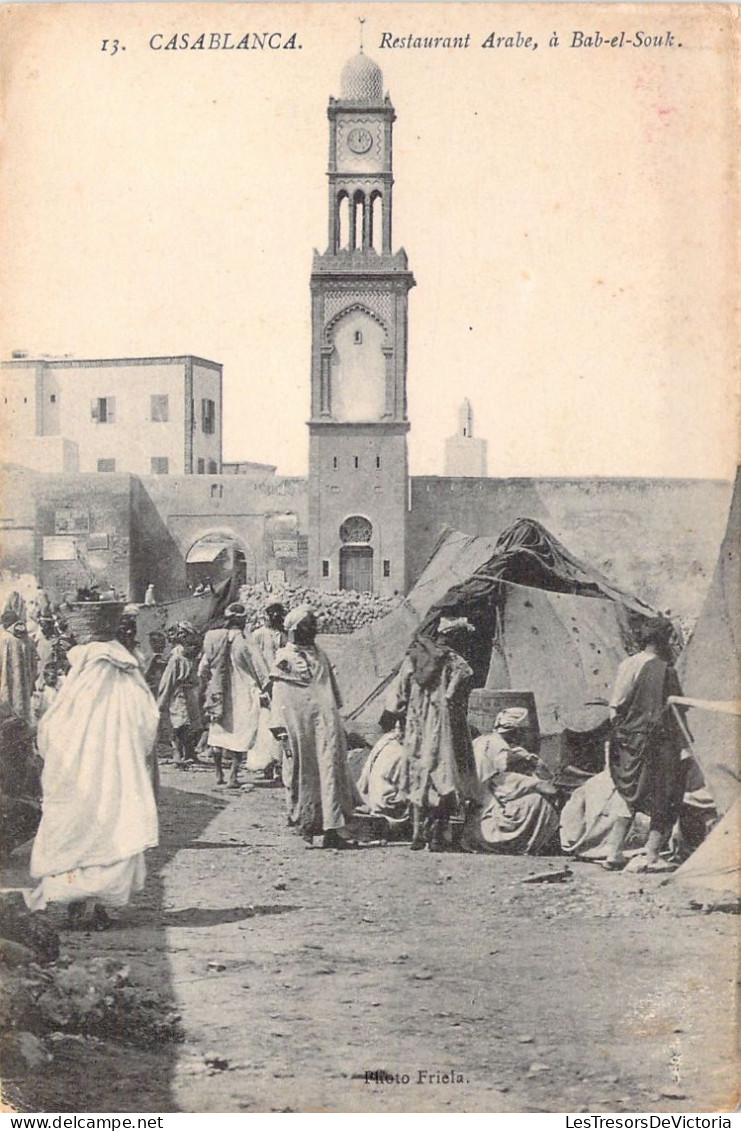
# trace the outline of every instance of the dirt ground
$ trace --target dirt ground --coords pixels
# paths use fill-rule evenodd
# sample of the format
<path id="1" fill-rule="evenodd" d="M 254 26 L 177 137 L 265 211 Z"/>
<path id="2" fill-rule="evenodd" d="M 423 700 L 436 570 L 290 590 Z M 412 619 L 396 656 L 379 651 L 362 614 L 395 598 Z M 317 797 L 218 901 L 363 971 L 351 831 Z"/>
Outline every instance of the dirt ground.
<path id="1" fill-rule="evenodd" d="M 705 914 L 689 906 L 689 896 L 656 876 L 608 874 L 593 864 L 574 862 L 568 883 L 522 884 L 527 875 L 563 866 L 564 860 L 414 853 L 404 844 L 374 845 L 350 853 L 307 848 L 285 825 L 282 791 L 244 775 L 251 787 L 237 793 L 216 788 L 206 767 L 185 773 L 163 766 L 161 847 L 150 855 L 147 889 L 104 934 L 66 932 L 61 943 L 65 954 L 120 958 L 143 991 L 155 990 L 180 1012 L 185 1040 L 146 1051 L 117 1042 L 51 1034 L 46 1043 L 52 1057 L 46 1068 L 6 1081 L 6 1100 L 28 1111 L 254 1112 L 259 1111 L 704 1112 L 733 1110 L 737 1104 L 736 1016 L 738 917 L 721 911 Z"/>

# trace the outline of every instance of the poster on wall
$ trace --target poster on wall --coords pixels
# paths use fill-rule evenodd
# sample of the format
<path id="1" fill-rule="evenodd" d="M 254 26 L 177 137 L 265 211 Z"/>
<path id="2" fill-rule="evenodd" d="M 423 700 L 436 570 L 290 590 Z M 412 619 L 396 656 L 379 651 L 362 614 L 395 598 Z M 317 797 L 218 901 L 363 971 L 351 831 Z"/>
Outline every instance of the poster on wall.
<path id="1" fill-rule="evenodd" d="M 55 509 L 54 516 L 55 530 L 56 534 L 73 534 L 88 533 L 90 526 L 89 512 L 85 509 L 70 507 L 64 507 Z"/>
<path id="2" fill-rule="evenodd" d="M 59 937 L 60 964 L 11 972 L 14 1036 L 0 1057 L 6 1107 L 31 1112 L 260 1113 L 650 1113 L 726 1115 L 737 1103 L 736 1015 L 738 596 L 738 10 L 721 4 L 442 3 L 32 3 L 0 6 L 2 99 L 0 319 L 2 495 L 1 534 L 26 546 L 29 572 L 0 570 L 0 602 L 35 590 L 34 559 L 73 561 L 76 535 L 87 540 L 91 589 L 119 570 L 121 595 L 143 604 L 81 656 L 109 665 L 99 695 L 68 675 L 39 734 L 69 770 L 69 837 L 39 836 L 30 874 L 29 831 L 2 862 L 3 887 L 22 888 Z M 630 742 L 617 732 L 637 688 L 651 701 Z M 94 492 L 126 538 L 95 531 L 84 505 Z M 44 822 L 55 819 L 55 774 L 45 771 Z M 40 529 L 55 487 L 54 536 Z M 156 804 L 144 764 L 160 773 Z"/>

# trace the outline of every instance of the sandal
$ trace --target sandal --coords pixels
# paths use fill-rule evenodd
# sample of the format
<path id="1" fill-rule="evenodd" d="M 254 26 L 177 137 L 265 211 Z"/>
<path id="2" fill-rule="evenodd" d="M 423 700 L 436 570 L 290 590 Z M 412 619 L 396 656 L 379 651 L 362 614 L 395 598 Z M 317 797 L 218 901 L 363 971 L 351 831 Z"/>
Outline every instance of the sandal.
<path id="1" fill-rule="evenodd" d="M 646 866 L 645 871 L 648 873 L 668 873 L 676 870 L 676 865 L 667 860 L 661 858 L 654 862 L 646 862 Z"/>

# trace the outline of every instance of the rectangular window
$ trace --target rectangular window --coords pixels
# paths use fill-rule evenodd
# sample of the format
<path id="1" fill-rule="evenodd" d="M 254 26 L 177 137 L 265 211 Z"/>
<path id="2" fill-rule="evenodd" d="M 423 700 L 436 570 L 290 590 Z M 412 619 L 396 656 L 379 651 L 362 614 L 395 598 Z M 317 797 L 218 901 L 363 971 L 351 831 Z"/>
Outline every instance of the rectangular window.
<path id="1" fill-rule="evenodd" d="M 376 468 L 380 470 L 381 465 L 381 461 L 380 456 L 376 455 Z"/>
<path id="2" fill-rule="evenodd" d="M 391 570 L 391 565 L 390 560 L 384 558 L 383 563 L 383 578 L 390 578 Z"/>
<path id="3" fill-rule="evenodd" d="M 354 466 L 357 470 L 359 467 L 359 457 L 355 455 L 354 460 Z"/>
<path id="4" fill-rule="evenodd" d="M 201 403 L 202 431 L 206 434 L 213 434 L 215 431 L 216 418 L 215 403 L 212 399 L 203 398 Z"/>
<path id="5" fill-rule="evenodd" d="M 152 457 L 151 462 L 151 473 L 154 475 L 167 475 L 169 472 L 169 461 L 168 457 Z"/>
<path id="6" fill-rule="evenodd" d="M 97 471 L 100 473 L 114 473 L 116 470 L 116 460 L 108 458 L 106 459 L 99 459 L 97 462 Z"/>
<path id="7" fill-rule="evenodd" d="M 102 398 L 94 398 L 91 402 L 91 419 L 99 424 L 115 422 L 115 397 L 104 397 Z"/>
<path id="8" fill-rule="evenodd" d="M 197 474 L 205 474 L 205 460 L 201 458 L 197 459 Z"/>
<path id="9" fill-rule="evenodd" d="M 327 579 L 330 575 L 330 564 L 329 560 L 325 559 L 322 562 L 322 577 Z"/>
<path id="10" fill-rule="evenodd" d="M 57 398 L 56 394 L 51 394 L 50 397 L 50 403 L 55 404 L 57 400 Z"/>
<path id="11" fill-rule="evenodd" d="M 218 466 L 214 460 L 210 460 L 208 464 L 208 474 L 213 475 L 218 474 Z"/>
<path id="12" fill-rule="evenodd" d="M 152 395 L 150 398 L 150 418 L 152 422 L 169 422 L 169 395 Z"/>
<path id="13" fill-rule="evenodd" d="M 336 469 L 338 468 L 338 457 L 334 455 L 333 460 L 333 468 Z"/>

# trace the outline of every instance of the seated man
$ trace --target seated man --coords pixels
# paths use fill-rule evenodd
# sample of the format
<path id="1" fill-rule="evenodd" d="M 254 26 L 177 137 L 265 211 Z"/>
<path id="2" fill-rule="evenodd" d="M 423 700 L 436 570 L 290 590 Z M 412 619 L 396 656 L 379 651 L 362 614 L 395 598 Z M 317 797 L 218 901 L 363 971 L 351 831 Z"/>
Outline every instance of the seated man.
<path id="1" fill-rule="evenodd" d="M 603 860 L 608 856 L 610 835 L 617 820 L 626 814 L 626 807 L 612 780 L 609 770 L 605 769 L 587 780 L 573 792 L 564 806 L 560 816 L 560 840 L 563 851 L 580 859 Z M 627 847 L 637 848 L 645 844 L 648 833 L 648 821 L 640 814 L 635 814 Z"/>
<path id="2" fill-rule="evenodd" d="M 470 815 L 464 834 L 463 844 L 464 850 L 512 854 L 540 854 L 557 849 L 558 816 L 551 800 L 555 795 L 555 787 L 542 776 L 548 773 L 546 767 L 535 754 L 530 753 L 520 745 L 528 722 L 528 714 L 524 708 L 508 708 L 497 715 L 493 733 L 476 738 L 473 745 L 477 771 L 483 794 L 482 807 Z"/>
<path id="3" fill-rule="evenodd" d="M 383 735 L 368 754 L 357 782 L 358 789 L 364 804 L 372 815 L 384 817 L 392 828 L 405 825 L 410 819 L 410 803 L 404 784 L 406 778 L 405 753 L 398 726 L 394 730 Z"/>

